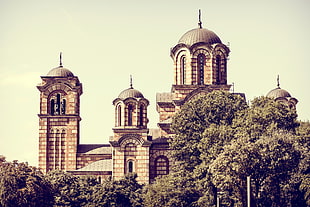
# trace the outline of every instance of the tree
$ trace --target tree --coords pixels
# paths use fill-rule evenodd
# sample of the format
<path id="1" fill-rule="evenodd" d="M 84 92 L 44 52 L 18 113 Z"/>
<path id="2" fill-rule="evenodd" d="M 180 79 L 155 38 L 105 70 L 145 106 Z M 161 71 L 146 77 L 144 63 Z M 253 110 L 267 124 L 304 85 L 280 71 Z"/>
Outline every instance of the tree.
<path id="1" fill-rule="evenodd" d="M 277 202 L 273 196 L 280 192 L 282 197 L 291 202 L 298 200 L 301 191 L 299 189 L 301 177 L 307 170 L 301 170 L 300 166 L 307 166 L 304 156 L 307 149 L 301 150 L 300 145 L 295 143 L 297 138 L 306 145 L 310 143 L 303 136 L 296 137 L 294 133 L 308 130 L 298 128 L 297 115 L 296 111 L 281 103 L 265 97 L 260 97 L 253 100 L 249 108 L 242 97 L 221 91 L 215 91 L 184 104 L 173 120 L 172 127 L 176 135 L 171 141 L 172 154 L 181 167 L 177 170 L 190 172 L 195 184 L 194 187 L 201 195 L 195 204 L 202 206 L 210 206 L 215 205 L 217 191 L 224 191 L 222 198 L 227 197 L 224 201 L 228 205 L 245 205 L 246 201 L 245 181 L 247 175 L 251 174 L 253 178 L 258 178 L 254 186 L 264 186 L 255 188 L 256 202 L 268 204 Z M 277 130 L 283 130 L 284 135 L 289 132 L 290 136 L 294 136 L 294 141 L 290 143 L 279 139 L 286 146 L 281 146 L 272 138 Z M 282 170 L 278 177 L 266 176 Z M 278 152 L 283 152 L 290 160 L 283 157 Z M 269 185 L 267 184 L 279 183 L 281 191 L 277 185 Z M 223 174 L 215 174 L 216 170 L 219 170 Z M 268 148 L 269 153 L 260 150 Z M 279 148 L 271 148 L 272 144 Z M 271 143 L 272 139 L 276 143 Z M 299 156 L 300 160 L 295 158 Z"/>
<path id="2" fill-rule="evenodd" d="M 19 163 L 16 161 L 10 162 L 6 162 L 3 157 L 0 164 L 0 206 L 12 207 L 19 206 L 25 207 L 26 206 L 52 206 L 53 202 L 53 199 L 51 187 L 48 181 L 44 177 L 43 175 L 37 168 L 29 166 L 27 163 Z"/>
<path id="3" fill-rule="evenodd" d="M 47 173 L 46 178 L 51 184 L 52 186 L 55 203 L 54 206 L 86 206 L 91 202 L 93 193 L 96 187 L 99 183 L 95 177 L 91 177 L 75 176 L 69 173 L 59 170 L 55 170 Z"/>
<path id="4" fill-rule="evenodd" d="M 243 113 L 239 113 L 237 118 L 234 120 L 233 127 L 237 129 L 239 136 L 249 136 L 254 140 L 260 137 L 261 135 L 271 133 L 275 130 L 280 129 L 295 132 L 295 130 L 298 126 L 296 110 L 288 107 L 284 104 L 273 99 L 265 97 L 259 97 L 254 99 L 251 103 L 251 105 L 248 109 L 243 111 Z"/>
<path id="5" fill-rule="evenodd" d="M 287 132 L 281 131 L 277 131 L 269 135 L 263 136 L 254 142 L 249 138 L 240 138 L 232 142 L 231 144 L 224 147 L 224 151 L 214 160 L 210 166 L 210 171 L 212 174 L 212 182 L 221 190 L 229 192 L 231 203 L 233 203 L 245 206 L 246 202 L 246 180 L 247 176 L 251 176 L 252 182 L 253 195 L 257 206 L 285 206 L 290 203 L 294 202 L 294 195 L 289 193 L 294 191 L 290 185 L 295 172 L 299 165 L 302 153 L 296 145 L 296 136 Z"/>
<path id="6" fill-rule="evenodd" d="M 159 206 L 174 207 L 183 207 L 196 206 L 198 200 L 201 195 L 199 191 L 195 186 L 195 180 L 188 172 L 184 171 L 177 171 L 179 172 L 174 172 L 168 175 L 163 177 L 156 180 L 156 182 L 147 186 L 146 191 L 144 195 L 144 205 L 147 207 L 155 207 Z"/>
<path id="7" fill-rule="evenodd" d="M 143 206 L 142 195 L 142 186 L 136 181 L 137 175 L 130 173 L 131 174 L 126 174 L 124 178 L 120 180 L 114 181 L 109 180 L 105 181 L 100 185 L 98 185 L 93 195 L 92 201 L 95 206 L 112 207 L 110 206 L 125 207 L 139 207 Z"/>
<path id="8" fill-rule="evenodd" d="M 191 100 L 183 105 L 180 111 L 173 118 L 172 128 L 176 135 L 171 141 L 170 144 L 174 158 L 187 170 L 193 171 L 195 167 L 201 163 L 199 145 L 203 137 L 203 133 L 208 129 L 210 125 L 231 125 L 238 112 L 245 110 L 247 106 L 244 98 L 239 95 L 232 94 L 224 91 L 214 91 L 202 96 Z"/>

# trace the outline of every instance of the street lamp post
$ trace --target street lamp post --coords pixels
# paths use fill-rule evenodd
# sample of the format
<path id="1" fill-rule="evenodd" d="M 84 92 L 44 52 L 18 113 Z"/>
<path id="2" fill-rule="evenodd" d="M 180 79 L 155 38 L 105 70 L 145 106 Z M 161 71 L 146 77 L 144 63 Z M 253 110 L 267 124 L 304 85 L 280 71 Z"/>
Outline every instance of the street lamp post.
<path id="1" fill-rule="evenodd" d="M 251 177 L 249 176 L 247 176 L 247 207 L 251 207 L 251 183 L 250 180 L 251 182 Z"/>

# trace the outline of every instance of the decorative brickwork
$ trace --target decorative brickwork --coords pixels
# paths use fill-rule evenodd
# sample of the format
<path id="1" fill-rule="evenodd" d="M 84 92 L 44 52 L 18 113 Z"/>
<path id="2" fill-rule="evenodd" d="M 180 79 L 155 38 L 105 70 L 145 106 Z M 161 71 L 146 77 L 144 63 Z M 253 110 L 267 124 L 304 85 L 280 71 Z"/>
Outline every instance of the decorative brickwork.
<path id="1" fill-rule="evenodd" d="M 82 93 L 82 85 L 77 77 L 70 70 L 63 68 L 62 62 L 59 67 L 53 69 L 45 76 L 41 76 L 42 82 L 37 87 L 40 92 L 39 135 L 39 167 L 45 172 L 55 169 L 65 170 L 76 175 L 93 175 L 103 180 L 111 176 L 114 180 L 119 180 L 127 173 L 137 173 L 137 182 L 142 183 L 153 182 L 157 177 L 161 177 L 169 173 L 171 169 L 175 164 L 172 158 L 168 140 L 173 139 L 174 135 L 171 129 L 171 124 L 173 117 L 185 103 L 198 96 L 206 94 L 214 90 L 222 90 L 229 91 L 231 86 L 227 84 L 227 62 L 230 50 L 213 31 L 202 28 L 201 22 L 198 28 L 189 31 L 182 36 L 176 46 L 172 48 L 170 54 L 173 61 L 173 81 L 171 92 L 165 93 L 157 93 L 156 98 L 156 109 L 159 115 L 158 129 L 148 129 L 148 117 L 147 117 L 149 102 L 140 91 L 133 88 L 131 80 L 130 88 L 126 89 L 113 101 L 115 117 L 115 123 L 112 136 L 109 144 L 79 144 L 80 124 L 80 97 Z M 289 104 L 295 105 L 297 100 L 289 98 Z M 278 94 L 279 90 L 272 92 Z"/>
<path id="2" fill-rule="evenodd" d="M 82 93 L 82 86 L 77 77 L 73 76 L 68 77 L 58 76 L 56 72 L 56 76 L 41 76 L 42 83 L 36 87 L 40 90 L 40 105 L 39 124 L 39 167 L 45 172 L 55 169 L 68 170 L 76 170 L 76 159 L 77 147 L 79 143 L 79 123 L 81 119 L 79 115 L 80 96 Z M 62 70 L 62 67 L 52 69 L 57 72 L 57 69 Z"/>

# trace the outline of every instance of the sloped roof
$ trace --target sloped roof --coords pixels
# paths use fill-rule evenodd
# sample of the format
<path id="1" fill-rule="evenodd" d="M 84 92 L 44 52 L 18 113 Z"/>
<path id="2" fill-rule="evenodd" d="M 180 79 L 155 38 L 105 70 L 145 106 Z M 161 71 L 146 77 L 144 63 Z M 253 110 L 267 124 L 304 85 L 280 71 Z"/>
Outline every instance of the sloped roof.
<path id="1" fill-rule="evenodd" d="M 75 171 L 93 171 L 91 172 L 98 171 L 112 171 L 112 159 L 105 159 L 103 160 L 99 160 L 91 163 L 84 167 L 77 170 Z"/>
<path id="2" fill-rule="evenodd" d="M 80 144 L 78 147 L 78 153 L 89 154 L 112 154 L 112 149 L 110 145 L 108 144 Z"/>

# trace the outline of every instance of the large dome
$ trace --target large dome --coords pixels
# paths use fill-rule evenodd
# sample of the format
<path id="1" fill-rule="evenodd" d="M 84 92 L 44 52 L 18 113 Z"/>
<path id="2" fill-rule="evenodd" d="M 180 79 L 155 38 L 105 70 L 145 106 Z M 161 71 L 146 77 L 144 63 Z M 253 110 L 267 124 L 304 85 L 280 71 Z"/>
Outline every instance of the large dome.
<path id="1" fill-rule="evenodd" d="M 276 99 L 279 98 L 284 98 L 291 97 L 290 93 L 287 91 L 278 87 L 278 88 L 271 90 L 267 95 L 267 97 Z"/>
<path id="2" fill-rule="evenodd" d="M 58 77 L 73 77 L 74 75 L 70 70 L 65 68 L 61 66 L 58 67 L 53 69 L 48 72 L 47 76 Z"/>
<path id="3" fill-rule="evenodd" d="M 121 92 L 118 97 L 119 98 L 123 100 L 127 98 L 144 98 L 143 94 L 139 91 L 131 87 L 132 88 L 129 88 Z"/>
<path id="4" fill-rule="evenodd" d="M 185 33 L 180 39 L 178 43 L 180 44 L 182 43 L 188 45 L 192 45 L 196 43 L 202 42 L 210 44 L 221 43 L 222 43 L 219 37 L 213 32 L 207 29 L 203 28 L 195 28 L 197 29 L 193 29 Z"/>

